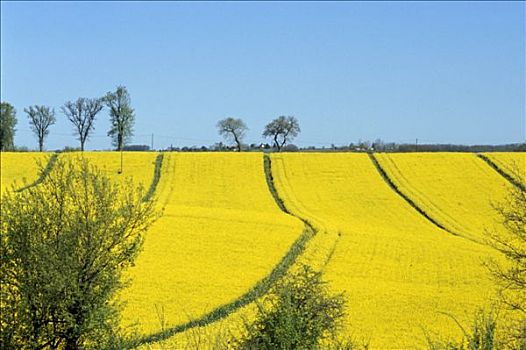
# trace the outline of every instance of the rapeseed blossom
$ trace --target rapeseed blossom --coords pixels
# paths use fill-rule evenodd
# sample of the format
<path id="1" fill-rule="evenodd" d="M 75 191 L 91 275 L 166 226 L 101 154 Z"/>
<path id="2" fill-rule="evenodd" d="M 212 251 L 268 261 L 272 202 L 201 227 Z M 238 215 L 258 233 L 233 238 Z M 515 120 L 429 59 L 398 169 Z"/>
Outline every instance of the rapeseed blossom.
<path id="1" fill-rule="evenodd" d="M 272 154 L 274 174 L 277 187 L 286 204 L 301 217 L 312 218 L 323 230 L 335 231 L 339 234 L 326 234 L 322 236 L 335 242 L 331 259 L 325 267 L 325 277 L 336 292 L 344 291 L 348 302 L 348 319 L 349 331 L 354 337 L 370 339 L 371 348 L 397 348 L 424 347 L 426 343 L 424 330 L 432 334 L 462 338 L 461 330 L 444 312 L 454 315 L 460 322 L 470 323 L 473 312 L 489 303 L 494 295 L 494 285 L 481 263 L 487 258 L 495 255 L 491 248 L 441 230 L 422 216 L 389 187 L 366 154 L 341 154 L 337 153 L 303 154 Z M 435 196 L 456 196 L 455 192 L 448 192 L 448 185 L 444 183 L 444 190 Z M 459 171 L 453 164 L 449 171 Z M 481 176 L 485 177 L 485 169 L 481 167 Z M 326 242 L 318 242 L 323 246 L 331 246 Z"/>
<path id="2" fill-rule="evenodd" d="M 16 189 L 23 187 L 25 180 L 25 184 L 30 184 L 38 178 L 40 170 L 39 163 L 45 168 L 47 160 L 51 155 L 50 153 L 38 152 L 0 152 L 1 162 L 1 182 L 0 180 L 1 186 L 0 191 L 11 189 L 14 184 Z"/>

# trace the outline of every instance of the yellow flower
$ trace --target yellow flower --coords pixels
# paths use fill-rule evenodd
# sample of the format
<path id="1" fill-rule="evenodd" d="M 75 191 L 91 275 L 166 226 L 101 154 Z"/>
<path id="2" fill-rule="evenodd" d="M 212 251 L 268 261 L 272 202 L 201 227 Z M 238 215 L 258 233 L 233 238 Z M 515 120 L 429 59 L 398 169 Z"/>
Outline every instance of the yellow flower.
<path id="1" fill-rule="evenodd" d="M 442 230 L 426 219 L 388 186 L 366 154 L 319 154 L 280 154 L 272 156 L 275 180 L 279 191 L 287 206 L 296 214 L 313 221 L 321 233 L 315 242 L 325 251 L 333 245 L 332 258 L 325 267 L 325 277 L 335 291 L 345 291 L 348 302 L 348 319 L 349 331 L 354 337 L 370 339 L 372 348 L 398 348 L 425 347 L 425 330 L 431 334 L 438 331 L 441 335 L 461 337 L 462 333 L 454 321 L 443 313 L 453 314 L 460 322 L 471 322 L 472 313 L 478 308 L 484 306 L 493 295 L 494 287 L 481 261 L 494 254 L 490 248 Z M 436 156 L 415 154 L 398 156 L 416 168 L 404 167 L 407 173 L 422 172 L 420 176 L 411 176 L 407 182 L 420 181 L 426 184 L 418 190 L 435 189 L 428 195 L 441 205 L 462 199 L 464 205 L 488 200 L 487 193 L 493 193 L 493 187 L 505 187 L 503 181 L 484 168 L 485 164 L 464 166 L 464 159 L 449 154 Z M 459 182 L 480 179 L 477 183 L 479 192 L 457 193 Z M 476 224 L 471 231 L 476 230 L 485 219 L 486 210 L 465 217 Z M 439 208 L 454 216 L 451 205 Z M 466 170 L 470 172 L 468 177 L 454 175 Z M 434 186 L 436 182 L 442 183 L 441 187 Z M 438 169 L 447 173 L 441 176 Z M 466 182 L 464 189 L 472 186 Z M 313 244 L 309 250 L 317 250 Z"/>
<path id="2" fill-rule="evenodd" d="M 161 198 L 159 205 L 164 206 L 163 215 L 147 234 L 143 250 L 129 274 L 132 284 L 121 296 L 127 303 L 124 313 L 124 324 L 138 322 L 140 333 L 147 334 L 160 331 L 162 318 L 165 327 L 171 327 L 199 317 L 226 303 L 232 302 L 248 291 L 260 280 L 268 275 L 303 231 L 303 224 L 298 220 L 281 212 L 271 196 L 265 180 L 262 155 L 258 153 L 172 153 L 166 155 L 161 178 Z"/>
<path id="3" fill-rule="evenodd" d="M 0 152 L 1 176 L 1 186 L 0 191 L 11 189 L 14 184 L 16 190 L 35 181 L 39 175 L 39 161 L 44 168 L 46 166 L 47 160 L 51 155 L 51 153 L 31 152 Z"/>

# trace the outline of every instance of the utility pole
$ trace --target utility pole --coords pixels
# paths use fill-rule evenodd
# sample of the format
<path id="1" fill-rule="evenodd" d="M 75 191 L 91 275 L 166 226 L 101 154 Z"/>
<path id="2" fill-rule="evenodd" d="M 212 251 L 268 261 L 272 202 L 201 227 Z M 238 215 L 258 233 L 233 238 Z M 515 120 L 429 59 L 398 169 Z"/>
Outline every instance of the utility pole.
<path id="1" fill-rule="evenodd" d="M 418 151 L 418 138 L 416 138 L 415 147 L 415 151 Z"/>
<path id="2" fill-rule="evenodd" d="M 153 152 L 154 148 L 154 135 L 152 132 L 151 139 L 151 149 Z"/>

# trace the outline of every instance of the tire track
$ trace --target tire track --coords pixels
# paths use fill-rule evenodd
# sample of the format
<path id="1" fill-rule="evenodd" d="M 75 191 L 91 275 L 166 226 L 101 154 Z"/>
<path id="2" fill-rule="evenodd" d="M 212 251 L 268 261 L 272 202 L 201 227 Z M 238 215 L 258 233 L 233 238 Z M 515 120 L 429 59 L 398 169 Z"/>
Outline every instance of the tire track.
<path id="1" fill-rule="evenodd" d="M 154 174 L 152 181 L 148 190 L 146 194 L 141 201 L 146 202 L 152 199 L 155 194 L 156 189 L 161 177 L 161 172 L 163 163 L 164 155 L 163 153 L 159 153 L 157 156 L 155 161 Z"/>
<path id="2" fill-rule="evenodd" d="M 39 176 L 34 182 L 16 190 L 15 192 L 21 192 L 28 189 L 36 186 L 43 182 L 47 176 L 53 168 L 58 158 L 59 154 L 60 153 L 54 152 L 51 156 L 48 161 L 45 168 L 40 172 Z"/>
<path id="3" fill-rule="evenodd" d="M 465 238 L 478 243 L 480 243 L 470 238 L 464 236 L 447 228 L 438 222 L 417 204 L 407 195 L 401 191 L 393 181 L 382 167 L 376 158 L 373 153 L 367 153 L 374 166 L 378 172 L 391 189 L 396 193 L 414 209 L 426 219 L 434 225 L 440 229 L 452 235 Z"/>
<path id="4" fill-rule="evenodd" d="M 526 185 L 517 180 L 511 176 L 511 175 L 501 168 L 494 162 L 488 157 L 486 155 L 478 153 L 477 157 L 481 159 L 489 166 L 505 179 L 513 185 L 519 189 L 523 191 L 526 191 Z"/>
<path id="5" fill-rule="evenodd" d="M 159 332 L 144 336 L 128 341 L 126 345 L 127 348 L 135 348 L 142 345 L 150 344 L 165 340 L 179 333 L 198 327 L 203 327 L 227 317 L 236 311 L 249 304 L 266 294 L 275 282 L 286 274 L 291 266 L 295 263 L 297 258 L 301 255 L 310 239 L 315 236 L 316 232 L 313 226 L 305 220 L 290 213 L 286 207 L 283 201 L 279 196 L 274 184 L 271 167 L 270 157 L 264 155 L 264 170 L 269 190 L 280 209 L 285 213 L 293 216 L 304 222 L 305 227 L 302 233 L 291 246 L 287 252 L 269 274 L 258 282 L 248 291 L 233 301 L 220 306 L 198 318 L 176 326 L 165 329 Z"/>

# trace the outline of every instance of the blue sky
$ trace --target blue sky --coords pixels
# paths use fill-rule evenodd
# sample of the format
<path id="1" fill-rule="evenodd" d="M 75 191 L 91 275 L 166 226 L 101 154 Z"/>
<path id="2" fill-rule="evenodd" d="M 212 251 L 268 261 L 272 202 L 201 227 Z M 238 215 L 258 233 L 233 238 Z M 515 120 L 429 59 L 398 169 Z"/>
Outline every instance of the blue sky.
<path id="1" fill-rule="evenodd" d="M 423 142 L 476 144 L 522 142 L 525 138 L 525 5 L 521 2 L 406 2 L 253 2 L 247 3 L 99 2 L 1 2 L 1 99 L 15 105 L 19 121 L 15 143 L 35 148 L 36 142 L 30 131 L 23 109 L 29 105 L 42 104 L 55 107 L 58 120 L 47 141 L 47 149 L 77 145 L 71 127 L 58 109 L 65 101 L 83 97 L 97 97 L 121 84 L 128 87 L 136 113 L 135 143 L 150 144 L 150 134 L 155 134 L 155 147 L 212 144 L 220 140 L 215 127 L 217 120 L 230 116 L 243 118 L 250 128 L 246 138 L 247 143 L 262 142 L 261 133 L 266 122 L 280 115 L 296 115 L 303 131 L 294 143 L 301 146 L 314 145 L 346 144 L 362 139 L 411 142 L 418 138 Z M 88 149 L 110 148 L 110 140 L 106 135 L 109 117 L 106 109 L 98 117 Z"/>

